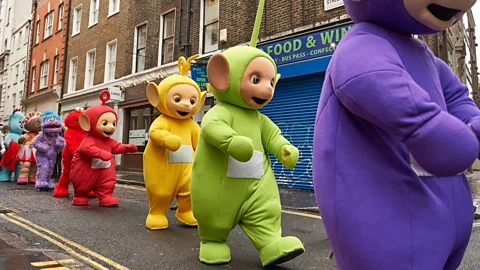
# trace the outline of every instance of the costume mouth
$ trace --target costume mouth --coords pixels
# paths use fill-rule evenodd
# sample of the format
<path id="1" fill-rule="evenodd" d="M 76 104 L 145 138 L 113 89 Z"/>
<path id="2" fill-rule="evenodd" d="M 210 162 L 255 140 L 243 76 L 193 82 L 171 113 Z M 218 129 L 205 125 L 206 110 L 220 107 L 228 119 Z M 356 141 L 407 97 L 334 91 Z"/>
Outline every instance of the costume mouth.
<path id="1" fill-rule="evenodd" d="M 45 128 L 52 129 L 56 128 L 60 128 L 60 126 L 55 124 L 50 124 L 52 125 L 46 125 Z"/>
<path id="2" fill-rule="evenodd" d="M 114 133 L 112 132 L 103 132 L 105 135 L 110 136 Z"/>
<path id="3" fill-rule="evenodd" d="M 444 7 L 437 4 L 430 4 L 427 8 L 436 18 L 442 21 L 448 21 L 458 13 L 461 11 L 459 10 L 453 9 Z"/>
<path id="4" fill-rule="evenodd" d="M 256 97 L 252 97 L 252 100 L 259 105 L 263 105 L 267 100 L 268 99 L 263 99 Z"/>
<path id="5" fill-rule="evenodd" d="M 177 109 L 177 113 L 181 116 L 183 116 L 183 117 L 188 115 L 190 113 L 188 112 L 178 111 Z"/>

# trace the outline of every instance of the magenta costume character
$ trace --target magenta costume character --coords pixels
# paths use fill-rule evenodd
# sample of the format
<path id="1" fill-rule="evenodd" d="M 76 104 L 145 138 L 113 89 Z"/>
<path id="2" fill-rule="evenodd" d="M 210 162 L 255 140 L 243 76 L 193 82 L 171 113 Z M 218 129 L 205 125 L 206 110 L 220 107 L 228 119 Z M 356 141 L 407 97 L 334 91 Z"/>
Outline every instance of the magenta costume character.
<path id="1" fill-rule="evenodd" d="M 463 171 L 471 166 L 479 154 L 479 141 L 472 130 L 480 131 L 480 111 L 469 96 L 468 90 L 443 61 L 435 57 L 424 42 L 414 38 L 411 34 L 432 34 L 448 28 L 461 18 L 463 14 L 473 6 L 476 0 L 344 0 L 347 12 L 356 24 L 347 33 L 338 45 L 327 71 L 318 109 L 314 138 L 313 161 L 314 184 L 317 202 L 339 269 L 371 270 L 375 269 L 402 270 L 406 269 L 423 270 L 455 269 L 460 265 L 471 234 L 473 217 L 473 205 L 469 185 Z"/>

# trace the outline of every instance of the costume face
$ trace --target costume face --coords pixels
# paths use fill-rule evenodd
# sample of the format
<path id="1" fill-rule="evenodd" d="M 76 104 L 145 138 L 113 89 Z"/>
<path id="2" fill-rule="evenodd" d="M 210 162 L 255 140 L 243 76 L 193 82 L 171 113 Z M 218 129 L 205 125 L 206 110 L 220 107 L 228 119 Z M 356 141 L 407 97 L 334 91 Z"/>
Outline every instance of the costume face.
<path id="1" fill-rule="evenodd" d="M 60 134 L 62 131 L 62 124 L 58 115 L 54 114 L 45 114 L 42 118 L 41 128 L 43 133 L 50 134 Z"/>
<path id="2" fill-rule="evenodd" d="M 261 57 L 253 59 L 247 67 L 243 75 L 240 89 L 241 95 L 244 101 L 251 106 L 259 109 L 266 105 L 272 98 L 274 93 L 275 79 L 275 69 L 272 63 L 268 59 Z"/>
<path id="3" fill-rule="evenodd" d="M 38 133 L 41 131 L 42 125 L 42 121 L 40 117 L 36 117 L 32 119 L 25 124 L 24 129 L 30 132 L 37 133 Z"/>
<path id="4" fill-rule="evenodd" d="M 96 129 L 98 133 L 107 138 L 113 135 L 116 129 L 116 122 L 117 120 L 116 115 L 110 112 L 108 112 L 103 114 L 99 117 L 96 125 Z"/>
<path id="5" fill-rule="evenodd" d="M 21 127 L 21 122 L 24 117 L 23 113 L 22 113 L 18 111 L 12 114 L 9 119 L 9 128 L 10 132 L 18 134 L 21 134 L 23 130 L 22 125 Z"/>
<path id="6" fill-rule="evenodd" d="M 199 100 L 198 92 L 196 88 L 190 85 L 186 84 L 177 84 L 170 89 L 167 95 L 166 102 L 167 107 L 170 113 L 177 118 L 182 119 L 188 119 L 196 113 Z"/>
<path id="7" fill-rule="evenodd" d="M 354 22 L 369 22 L 380 25 L 395 31 L 412 34 L 431 34 L 442 31 L 453 25 L 475 4 L 476 0 L 343 0 L 348 13 Z"/>
<path id="8" fill-rule="evenodd" d="M 66 117 L 64 122 L 66 127 L 68 128 L 75 129 L 80 129 L 79 123 L 79 119 L 80 115 L 84 112 L 83 108 L 76 108 L 75 110 L 69 113 Z"/>

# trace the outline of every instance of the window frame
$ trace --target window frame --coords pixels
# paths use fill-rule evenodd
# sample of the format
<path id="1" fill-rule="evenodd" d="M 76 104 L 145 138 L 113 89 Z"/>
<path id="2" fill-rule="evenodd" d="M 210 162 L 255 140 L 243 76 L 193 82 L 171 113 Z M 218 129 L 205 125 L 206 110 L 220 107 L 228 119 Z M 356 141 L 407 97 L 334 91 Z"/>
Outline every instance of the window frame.
<path id="1" fill-rule="evenodd" d="M 36 84 L 36 66 L 35 66 L 33 67 L 32 68 L 32 78 L 31 91 L 29 92 L 33 93 L 35 92 Z"/>
<path id="2" fill-rule="evenodd" d="M 87 52 L 85 69 L 84 88 L 89 88 L 94 86 L 95 84 L 94 80 L 95 78 L 96 55 L 96 49 L 92 49 Z M 93 67 L 91 66 L 92 60 L 91 56 L 93 53 Z"/>
<path id="3" fill-rule="evenodd" d="M 17 63 L 15 66 L 15 77 L 14 84 L 17 84 L 19 81 L 20 65 L 20 63 Z"/>
<path id="4" fill-rule="evenodd" d="M 105 69 L 104 78 L 104 82 L 109 82 L 115 80 L 116 65 L 116 61 L 118 48 L 118 43 L 117 39 L 116 39 L 107 43 L 106 48 Z M 113 46 L 111 45 L 115 45 L 115 51 L 113 70 L 111 66 L 112 62 L 111 61 L 111 57 L 110 46 Z M 109 77 L 112 73 L 113 72 L 113 78 Z"/>
<path id="5" fill-rule="evenodd" d="M 69 71 L 68 90 L 67 88 L 68 93 L 72 93 L 76 91 L 77 80 L 78 72 L 78 57 L 74 57 L 70 59 Z M 75 63 L 75 72 L 73 72 L 73 63 Z M 72 83 L 72 77 L 76 78 L 75 79 Z"/>
<path id="6" fill-rule="evenodd" d="M 49 83 L 50 63 L 49 59 L 47 59 L 40 64 L 40 79 L 39 90 L 41 90 L 45 89 L 49 87 Z M 42 85 L 42 82 L 45 81 L 45 84 L 46 85 Z M 43 79 L 45 78 L 45 80 Z"/>
<path id="7" fill-rule="evenodd" d="M 53 34 L 53 27 L 55 15 L 54 11 L 52 10 L 45 16 L 44 21 L 45 21 L 44 26 L 44 31 L 43 40 L 45 40 L 52 36 Z M 50 29 L 49 33 L 47 35 L 47 29 Z"/>
<path id="8" fill-rule="evenodd" d="M 63 20 L 65 11 L 64 10 L 64 5 L 63 3 L 59 5 L 58 10 L 57 28 L 57 32 L 63 29 Z"/>
<path id="9" fill-rule="evenodd" d="M 78 35 L 81 31 L 82 12 L 83 12 L 82 4 L 78 4 L 74 9 L 73 19 L 72 36 Z M 77 24 L 78 21 L 78 29 L 76 28 Z"/>
<path id="10" fill-rule="evenodd" d="M 148 35 L 148 22 L 145 22 L 140 24 L 135 27 L 134 50 L 134 58 L 132 62 L 132 66 L 133 74 L 136 73 L 141 72 L 146 70 L 146 54 Z M 139 38 L 140 28 L 143 28 L 141 27 L 145 27 L 145 43 L 143 49 L 145 50 L 144 61 L 144 65 L 143 70 L 139 71 L 138 67 L 139 55 L 139 50 L 138 45 L 140 40 Z"/>
<path id="11" fill-rule="evenodd" d="M 120 11 L 120 0 L 113 0 L 109 0 L 109 4 L 108 17 L 110 17 L 119 13 Z M 114 1 L 116 1 L 118 3 L 117 6 L 117 10 L 113 10 L 112 5 Z"/>
<path id="12" fill-rule="evenodd" d="M 23 32 L 24 31 L 20 30 L 18 36 L 19 34 L 18 39 L 17 46 L 17 50 L 20 50 L 21 47 L 23 42 L 22 43 Z"/>
<path id="13" fill-rule="evenodd" d="M 36 24 L 36 31 L 35 44 L 38 45 L 40 41 L 40 36 L 41 24 L 40 26 L 41 21 L 39 19 Z"/>
<path id="14" fill-rule="evenodd" d="M 89 28 L 97 24 L 98 24 L 99 16 L 99 10 L 100 0 L 90 0 L 89 19 Z"/>
<path id="15" fill-rule="evenodd" d="M 59 64 L 59 55 L 56 55 L 54 58 L 53 81 L 53 85 L 54 85 L 58 84 L 58 80 Z"/>
<path id="16" fill-rule="evenodd" d="M 174 56 L 175 58 L 175 36 L 176 28 L 175 30 L 176 24 L 176 9 L 174 8 L 162 14 L 161 14 L 160 35 L 160 39 L 159 51 L 158 53 L 159 57 L 158 66 L 170 63 L 175 61 Z M 165 48 L 165 41 L 169 39 L 173 40 L 172 41 L 173 47 L 173 53 L 172 60 L 168 62 L 165 62 L 165 56 L 164 52 Z M 172 14 L 173 12 L 173 33 L 171 37 L 165 38 L 166 27 L 167 25 L 165 20 L 166 16 Z"/>
<path id="17" fill-rule="evenodd" d="M 20 81 L 24 81 L 25 80 L 26 72 L 26 60 L 23 60 L 22 63 L 22 76 L 20 80 Z"/>
<path id="18" fill-rule="evenodd" d="M 202 53 L 205 54 L 214 53 L 212 52 L 218 51 L 219 47 L 219 43 L 218 41 L 220 29 L 219 28 L 220 5 L 220 0 L 218 0 L 218 13 L 217 20 L 213 22 L 211 22 L 207 24 L 205 19 L 206 13 L 207 15 L 206 8 L 206 1 L 210 1 L 208 0 L 204 0 L 202 1 L 203 9 L 202 28 Z M 206 48 L 206 35 L 207 33 L 206 28 L 210 26 L 215 24 L 218 24 L 217 43 L 217 48 L 212 50 L 207 51 Z"/>

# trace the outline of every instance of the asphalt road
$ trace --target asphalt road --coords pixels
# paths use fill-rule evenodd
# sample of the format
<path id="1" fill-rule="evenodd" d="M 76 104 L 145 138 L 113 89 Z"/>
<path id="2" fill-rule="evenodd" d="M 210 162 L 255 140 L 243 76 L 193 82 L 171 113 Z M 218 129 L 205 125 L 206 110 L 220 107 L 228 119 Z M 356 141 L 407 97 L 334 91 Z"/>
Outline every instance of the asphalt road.
<path id="1" fill-rule="evenodd" d="M 110 269 L 116 269 L 112 264 L 106 263 L 105 259 L 117 264 L 117 268 L 125 267 L 131 269 L 262 269 L 258 253 L 253 245 L 241 230 L 237 228 L 231 234 L 229 239 L 232 255 L 231 263 L 219 266 L 207 266 L 199 262 L 198 257 L 199 238 L 196 229 L 182 226 L 174 217 L 174 210 L 169 213 L 170 228 L 165 231 L 150 231 L 145 228 L 145 219 L 148 212 L 148 205 L 145 192 L 140 187 L 117 187 L 115 193 L 121 200 L 120 208 L 99 208 L 96 200 L 91 198 L 89 207 L 75 207 L 70 204 L 71 198 L 53 198 L 51 193 L 37 192 L 33 190 L 33 186 L 18 186 L 12 183 L 0 183 L 0 202 L 18 213 L 0 215 L 0 226 L 11 232 L 20 236 L 32 246 L 68 253 L 53 243 L 27 229 L 32 228 L 70 247 L 81 255 Z M 299 237 L 304 243 L 306 251 L 303 255 L 274 269 L 336 269 L 335 260 L 328 259 L 330 248 L 321 220 L 310 214 L 300 214 L 286 213 L 282 215 L 284 235 L 293 235 Z M 55 232 L 53 236 L 40 230 L 37 225 Z M 70 243 L 79 244 L 80 248 L 74 246 Z M 19 222 L 27 227 L 19 226 Z M 92 256 L 88 251 L 96 253 Z M 65 237 L 59 239 L 58 235 Z"/>
<path id="2" fill-rule="evenodd" d="M 32 186 L 18 186 L 12 183 L 0 183 L 0 227 L 35 250 L 49 255 L 54 254 L 77 261 L 96 269 L 248 269 L 262 269 L 257 251 L 242 231 L 237 228 L 231 234 L 229 241 L 232 253 L 232 262 L 226 265 L 216 266 L 204 265 L 198 261 L 198 252 L 199 242 L 196 229 L 183 227 L 174 217 L 174 211 L 169 212 L 170 228 L 165 231 L 150 231 L 145 228 L 145 218 L 148 211 L 148 205 L 145 192 L 139 187 L 118 186 L 114 193 L 121 199 L 121 206 L 117 208 L 99 208 L 97 200 L 91 199 L 89 207 L 75 207 L 70 204 L 71 198 L 53 198 L 52 193 L 35 192 Z M 335 261 L 329 258 L 330 248 L 324 228 L 320 219 L 311 214 L 293 213 L 283 213 L 283 234 L 298 236 L 304 243 L 306 251 L 303 255 L 274 269 L 337 269 Z M 469 248 L 460 269 L 480 269 L 480 224 L 475 223 Z M 4 238 L 0 232 L 0 240 Z M 0 268 L 4 269 L 0 261 Z M 2 252 L 0 246 L 0 258 Z"/>

